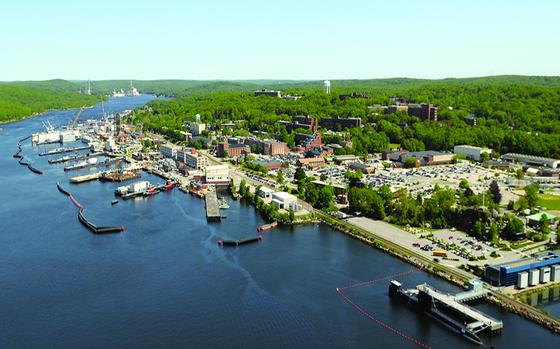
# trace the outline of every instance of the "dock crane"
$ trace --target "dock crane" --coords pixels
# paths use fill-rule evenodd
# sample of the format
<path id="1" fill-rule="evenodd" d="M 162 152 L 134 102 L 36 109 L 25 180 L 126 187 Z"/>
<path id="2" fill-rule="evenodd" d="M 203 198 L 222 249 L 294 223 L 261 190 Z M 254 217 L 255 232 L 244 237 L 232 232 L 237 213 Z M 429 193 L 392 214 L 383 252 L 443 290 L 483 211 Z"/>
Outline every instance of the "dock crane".
<path id="1" fill-rule="evenodd" d="M 76 115 L 73 122 L 71 126 L 71 128 L 75 128 L 75 126 L 86 105 L 85 105 L 83 106 L 82 106 Z"/>

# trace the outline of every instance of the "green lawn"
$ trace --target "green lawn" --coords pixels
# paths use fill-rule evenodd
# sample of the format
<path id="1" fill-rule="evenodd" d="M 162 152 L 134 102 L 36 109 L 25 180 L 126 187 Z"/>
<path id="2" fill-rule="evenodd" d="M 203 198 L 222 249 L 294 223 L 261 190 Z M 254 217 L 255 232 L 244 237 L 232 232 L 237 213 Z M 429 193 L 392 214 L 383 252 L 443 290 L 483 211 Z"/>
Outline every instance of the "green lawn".
<path id="1" fill-rule="evenodd" d="M 560 210 L 560 196 L 548 194 L 540 194 L 539 197 L 538 205 L 544 207 L 549 210 Z"/>

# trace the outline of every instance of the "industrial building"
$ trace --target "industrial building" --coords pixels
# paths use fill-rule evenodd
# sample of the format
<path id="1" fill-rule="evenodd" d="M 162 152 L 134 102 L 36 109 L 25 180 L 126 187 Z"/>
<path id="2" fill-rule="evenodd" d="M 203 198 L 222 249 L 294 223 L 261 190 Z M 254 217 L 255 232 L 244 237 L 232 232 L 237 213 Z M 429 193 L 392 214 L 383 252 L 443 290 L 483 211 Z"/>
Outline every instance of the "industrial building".
<path id="1" fill-rule="evenodd" d="M 412 157 L 416 158 L 419 165 L 421 166 L 432 165 L 436 165 L 447 164 L 453 162 L 454 158 L 454 154 L 435 151 L 420 151 L 416 152 L 406 152 L 401 154 L 399 158 L 399 162 L 404 163 L 406 159 Z"/>
<path id="2" fill-rule="evenodd" d="M 322 166 L 326 163 L 323 157 L 312 157 L 310 158 L 304 158 L 298 159 L 298 165 L 301 167 L 306 167 L 317 168 Z"/>
<path id="3" fill-rule="evenodd" d="M 283 192 L 276 192 L 272 194 L 272 202 L 278 209 L 291 210 L 295 212 L 301 210 L 301 205 L 297 203 L 297 198 L 289 193 Z"/>
<path id="4" fill-rule="evenodd" d="M 514 153 L 508 153 L 501 156 L 502 160 L 513 162 L 517 162 L 529 165 L 540 166 L 552 168 L 556 168 L 560 167 L 560 160 L 556 159 L 537 156 L 529 155 Z"/>
<path id="5" fill-rule="evenodd" d="M 229 169 L 228 165 L 215 165 L 211 166 L 206 166 L 205 171 L 206 183 L 211 184 L 229 184 L 230 179 L 229 178 Z"/>
<path id="6" fill-rule="evenodd" d="M 389 105 L 385 110 L 385 113 L 390 114 L 398 112 L 404 112 L 411 116 L 415 116 L 421 119 L 421 120 L 438 121 L 438 108 L 433 106 L 434 105 L 426 103 L 414 104 L 406 104 L 406 101 L 403 100 L 393 105 Z"/>
<path id="7" fill-rule="evenodd" d="M 506 286 L 517 285 L 518 288 L 524 288 L 528 286 L 535 286 L 541 283 L 546 283 L 550 281 L 556 282 L 560 281 L 560 250 L 549 252 L 545 252 L 536 254 L 532 257 L 523 259 L 516 261 L 500 264 L 487 266 L 485 272 L 485 280 L 495 286 Z"/>
<path id="8" fill-rule="evenodd" d="M 300 115 L 292 117 L 292 121 L 280 120 L 279 123 L 283 125 L 289 133 L 290 131 L 300 128 L 308 130 L 314 133 L 317 131 L 318 125 L 317 120 L 310 116 L 303 116 Z"/>
<path id="9" fill-rule="evenodd" d="M 465 155 L 466 159 L 471 160 L 477 161 L 481 161 L 481 157 L 483 153 L 487 153 L 489 155 L 493 154 L 492 153 L 492 149 L 472 146 L 468 145 L 456 145 L 454 148 L 454 154 L 458 154 Z"/>

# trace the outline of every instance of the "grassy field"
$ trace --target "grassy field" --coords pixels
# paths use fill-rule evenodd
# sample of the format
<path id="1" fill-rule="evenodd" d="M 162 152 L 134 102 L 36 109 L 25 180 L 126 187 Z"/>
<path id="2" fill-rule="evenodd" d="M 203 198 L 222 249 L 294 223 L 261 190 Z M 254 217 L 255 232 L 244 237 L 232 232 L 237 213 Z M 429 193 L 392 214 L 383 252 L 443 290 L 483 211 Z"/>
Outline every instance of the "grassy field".
<path id="1" fill-rule="evenodd" d="M 549 210 L 560 210 L 560 196 L 548 194 L 540 194 L 539 197 L 538 205 L 544 207 Z"/>

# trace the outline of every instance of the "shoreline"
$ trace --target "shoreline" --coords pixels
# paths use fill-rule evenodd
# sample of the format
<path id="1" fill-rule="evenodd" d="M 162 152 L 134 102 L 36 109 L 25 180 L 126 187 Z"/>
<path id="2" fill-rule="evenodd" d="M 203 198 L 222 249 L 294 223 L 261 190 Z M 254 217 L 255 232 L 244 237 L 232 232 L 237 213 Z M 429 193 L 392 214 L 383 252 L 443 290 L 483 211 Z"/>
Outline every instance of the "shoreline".
<path id="1" fill-rule="evenodd" d="M 33 114 L 24 116 L 22 117 L 23 118 L 4 121 L 0 121 L 0 125 L 5 125 L 23 121 L 30 119 L 35 118 L 42 116 L 47 113 L 54 111 L 66 111 L 74 109 L 80 109 L 81 107 L 79 106 L 77 107 L 73 107 L 58 109 L 48 109 L 42 112 L 37 112 Z M 83 109 L 90 109 L 94 107 L 97 103 L 96 103 L 92 105 L 88 105 Z"/>
<path id="2" fill-rule="evenodd" d="M 333 223 L 322 218 L 323 223 L 340 232 L 400 259 L 416 267 L 421 270 L 432 274 L 454 284 L 466 289 L 465 279 L 466 275 L 453 277 L 451 274 L 456 273 L 447 267 L 437 265 L 437 263 L 428 261 L 423 257 L 424 261 L 419 260 L 406 251 L 404 248 L 357 227 L 353 227 L 354 232 L 344 228 L 340 225 L 350 225 L 330 217 L 326 216 Z M 496 291 L 492 290 L 486 300 L 490 303 L 535 323 L 547 329 L 556 334 L 560 334 L 560 319 L 547 314 L 540 309 L 521 302 L 517 299 Z"/>

